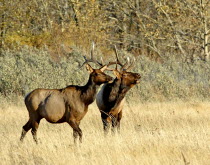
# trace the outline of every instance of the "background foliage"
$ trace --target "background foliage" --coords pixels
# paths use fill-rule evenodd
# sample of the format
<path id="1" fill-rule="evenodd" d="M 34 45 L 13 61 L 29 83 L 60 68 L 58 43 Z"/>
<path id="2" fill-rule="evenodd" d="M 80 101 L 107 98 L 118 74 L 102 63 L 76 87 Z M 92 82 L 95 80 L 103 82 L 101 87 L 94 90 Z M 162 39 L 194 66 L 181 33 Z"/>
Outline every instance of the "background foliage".
<path id="1" fill-rule="evenodd" d="M 124 56 L 136 57 L 137 61 L 133 70 L 142 74 L 142 82 L 131 91 L 129 97 L 136 96 L 142 100 L 159 100 L 194 97 L 201 98 L 209 98 L 209 50 L 210 20 L 210 0 L 179 0 L 175 1 L 165 0 L 111 0 L 33 0 L 29 1 L 25 0 L 0 0 L 0 95 L 9 97 L 12 93 L 20 95 L 24 95 L 28 92 L 36 88 L 62 88 L 70 84 L 79 84 L 84 85 L 85 80 L 88 78 L 87 73 L 83 68 L 78 69 L 83 60 L 82 55 L 89 54 L 91 42 L 94 41 L 97 46 L 95 56 L 98 60 L 101 56 L 107 61 L 112 60 L 113 54 L 112 48 L 114 44 Z"/>
<path id="2" fill-rule="evenodd" d="M 33 0 L 29 1 L 25 0 L 0 0 L 0 49 L 10 48 L 19 49 L 21 46 L 26 45 L 38 48 L 46 46 L 48 47 L 52 56 L 63 55 L 62 48 L 66 49 L 70 46 L 83 47 L 87 51 L 92 40 L 96 42 L 104 54 L 107 54 L 113 44 L 126 51 L 131 52 L 135 55 L 145 55 L 157 60 L 166 60 L 172 56 L 183 61 L 193 62 L 198 59 L 206 61 L 209 59 L 210 12 L 210 0 L 179 0 L 175 1 L 165 0 L 112 0 L 47 0 Z"/>
<path id="3" fill-rule="evenodd" d="M 24 47 L 19 51 L 14 51 L 10 50 L 4 51 L 0 59 L 1 63 L 0 68 L 1 72 L 0 81 L 0 92 L 2 96 L 7 96 L 14 94 L 23 96 L 35 88 L 63 88 L 71 84 L 85 85 L 88 78 L 88 73 L 85 69 L 85 67 L 80 67 L 84 60 L 82 55 L 86 54 L 76 47 L 72 48 L 73 52 L 68 54 L 64 57 L 61 57 L 54 61 L 50 56 L 47 49 L 33 49 L 29 47 Z M 167 62 L 162 63 L 150 60 L 148 57 L 142 56 L 138 56 L 132 70 L 131 71 L 140 73 L 142 77 L 141 79 L 141 83 L 132 89 L 127 96 L 128 100 L 139 101 L 160 101 L 176 99 L 191 99 L 195 98 L 202 99 L 210 99 L 210 62 L 198 61 L 192 65 L 188 63 L 180 63 L 173 59 L 167 60 Z M 132 59 L 132 55 L 124 51 L 119 52 L 122 62 L 126 56 L 130 56 Z M 104 61 L 107 62 L 114 54 Z M 109 72 L 108 74 L 113 74 Z"/>

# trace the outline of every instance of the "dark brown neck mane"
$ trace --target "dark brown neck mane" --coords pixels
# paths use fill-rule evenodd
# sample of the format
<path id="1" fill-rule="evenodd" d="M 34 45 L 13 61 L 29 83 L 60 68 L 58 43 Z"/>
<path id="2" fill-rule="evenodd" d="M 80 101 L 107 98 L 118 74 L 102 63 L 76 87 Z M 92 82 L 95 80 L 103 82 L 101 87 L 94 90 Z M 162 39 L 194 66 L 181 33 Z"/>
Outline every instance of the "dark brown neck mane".
<path id="1" fill-rule="evenodd" d="M 87 105 L 91 104 L 95 100 L 97 92 L 98 89 L 100 85 L 98 85 L 92 80 L 91 75 L 90 75 L 89 79 L 86 85 L 85 86 L 81 86 L 81 98 L 83 102 Z"/>
<path id="2" fill-rule="evenodd" d="M 105 89 L 105 92 L 106 90 L 104 97 L 103 95 L 105 102 L 105 103 L 107 106 L 107 110 L 109 110 L 113 108 L 119 104 L 125 96 L 128 91 L 129 91 L 130 87 L 126 87 L 122 84 L 122 80 L 117 78 L 115 78 L 115 79 L 112 83 L 108 84 L 107 85 Z"/>

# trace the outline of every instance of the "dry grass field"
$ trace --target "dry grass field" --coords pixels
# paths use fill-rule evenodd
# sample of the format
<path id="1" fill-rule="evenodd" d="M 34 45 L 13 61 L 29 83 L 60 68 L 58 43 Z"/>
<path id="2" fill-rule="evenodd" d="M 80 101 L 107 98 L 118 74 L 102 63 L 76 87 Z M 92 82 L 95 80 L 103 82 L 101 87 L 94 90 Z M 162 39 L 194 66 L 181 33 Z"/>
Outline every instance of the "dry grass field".
<path id="1" fill-rule="evenodd" d="M 0 108 L 0 165 L 34 165 L 50 165 L 55 164 L 64 165 L 62 164 L 81 165 L 104 165 L 120 164 L 129 165 L 174 165 L 210 165 L 210 102 L 183 102 L 179 101 L 175 102 L 150 103 L 131 105 L 125 107 L 121 126 L 121 134 L 111 135 L 106 138 L 103 135 L 102 124 L 100 119 L 100 115 L 94 104 L 90 106 L 89 111 L 82 121 L 81 126 L 84 135 L 83 144 L 76 146 L 73 144 L 72 130 L 68 124 L 54 124 L 47 123 L 43 118 L 38 131 L 38 135 L 39 145 L 35 144 L 32 138 L 31 132 L 28 132 L 22 144 L 19 140 L 22 129 L 22 127 L 28 121 L 28 114 L 26 108 L 22 105 L 15 106 L 11 105 L 7 105 Z"/>

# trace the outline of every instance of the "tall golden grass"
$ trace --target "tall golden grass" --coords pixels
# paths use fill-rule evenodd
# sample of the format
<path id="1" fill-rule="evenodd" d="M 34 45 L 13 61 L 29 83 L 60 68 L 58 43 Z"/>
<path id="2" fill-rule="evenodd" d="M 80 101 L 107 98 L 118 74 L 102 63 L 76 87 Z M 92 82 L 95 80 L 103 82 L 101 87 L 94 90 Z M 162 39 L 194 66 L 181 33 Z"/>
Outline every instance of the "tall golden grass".
<path id="1" fill-rule="evenodd" d="M 28 121 L 28 113 L 25 107 L 21 104 L 17 106 L 9 105 L 0 107 L 0 159 L 1 165 L 10 165 L 19 164 L 36 165 L 68 164 L 75 165 L 79 164 L 84 165 L 98 165 L 127 164 L 158 165 L 171 165 L 176 164 L 210 165 L 210 102 L 186 102 L 178 101 L 176 102 L 166 102 L 148 103 L 132 105 L 126 105 L 123 112 L 123 118 L 121 124 L 121 133 L 114 135 L 110 134 L 105 138 L 103 134 L 102 124 L 99 112 L 94 104 L 89 107 L 89 111 L 82 121 L 81 126 L 84 137 L 82 144 L 75 146 L 73 142 L 72 129 L 68 124 L 50 124 L 43 119 L 40 124 L 38 135 L 39 145 L 35 144 L 32 138 L 31 132 L 28 132 L 23 142 L 19 142 L 22 126 Z"/>

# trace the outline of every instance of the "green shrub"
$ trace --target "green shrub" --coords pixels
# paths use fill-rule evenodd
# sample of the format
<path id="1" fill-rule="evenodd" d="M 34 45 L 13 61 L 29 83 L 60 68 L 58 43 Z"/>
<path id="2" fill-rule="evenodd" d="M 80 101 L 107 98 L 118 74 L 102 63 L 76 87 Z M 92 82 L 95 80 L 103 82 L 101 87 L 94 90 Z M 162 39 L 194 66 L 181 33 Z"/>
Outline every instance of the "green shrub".
<path id="1" fill-rule="evenodd" d="M 205 99 L 210 98 L 210 62 L 198 61 L 193 64 L 186 63 L 182 63 L 172 59 L 164 62 L 165 63 L 159 63 L 152 61 L 145 57 L 139 57 L 137 60 L 134 71 L 140 73 L 142 76 L 140 85 L 138 85 L 137 89 L 132 90 L 134 96 L 138 95 L 143 101 L 154 101 L 180 99 L 191 99 L 195 98 L 200 99 Z"/>
<path id="2" fill-rule="evenodd" d="M 52 60 L 47 49 L 43 50 L 25 47 L 18 51 L 14 51 L 10 50 L 4 51 L 0 57 L 0 68 L 1 72 L 0 77 L 0 95 L 9 97 L 10 94 L 24 95 L 34 89 L 39 88 L 63 88 L 71 84 L 85 85 L 88 78 L 88 74 L 84 67 L 80 68 L 79 67 L 84 61 L 82 55 L 84 54 L 77 48 L 73 48 L 73 51 L 65 57 L 61 57 L 58 61 Z M 192 98 L 206 99 L 210 98 L 210 62 L 197 61 L 195 64 L 181 63 L 173 59 L 163 62 L 165 63 L 158 63 L 143 56 L 136 57 L 136 63 L 131 71 L 140 73 L 142 77 L 140 83 L 128 92 L 126 96 L 128 100 L 139 101 L 155 101 L 181 99 L 194 99 Z"/>
<path id="3" fill-rule="evenodd" d="M 13 51 L 5 51 L 0 58 L 1 62 L 0 68 L 2 73 L 0 77 L 0 92 L 6 95 L 12 93 L 24 95 L 25 94 L 36 88 L 62 88 L 68 85 L 73 84 L 78 84 L 78 83 L 82 84 L 82 79 L 87 79 L 86 72 L 84 68 L 78 69 L 79 65 L 83 61 L 81 54 L 80 57 L 76 51 L 74 56 L 74 54 L 70 54 L 69 57 L 65 57 L 61 58 L 59 62 L 56 62 L 50 58 L 49 53 L 45 50 L 39 50 L 35 49 L 31 50 L 29 47 L 24 47 L 21 51 L 17 52 Z M 77 62 L 73 59 L 77 56 Z"/>

